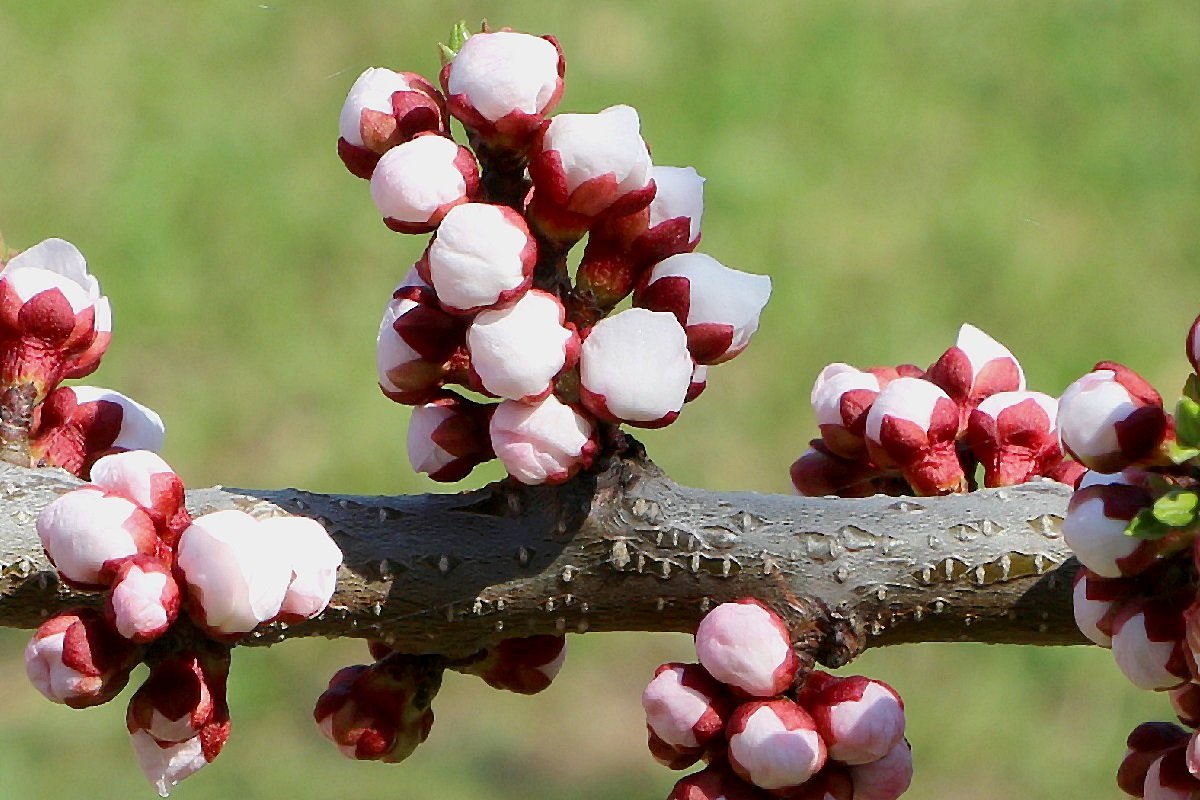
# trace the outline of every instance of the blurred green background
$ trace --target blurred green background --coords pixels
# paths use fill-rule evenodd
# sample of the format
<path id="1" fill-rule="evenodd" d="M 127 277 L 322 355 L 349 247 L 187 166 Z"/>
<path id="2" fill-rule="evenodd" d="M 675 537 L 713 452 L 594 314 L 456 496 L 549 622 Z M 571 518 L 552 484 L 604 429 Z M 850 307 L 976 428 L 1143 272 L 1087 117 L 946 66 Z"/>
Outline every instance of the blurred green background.
<path id="1" fill-rule="evenodd" d="M 619 102 L 637 106 L 658 163 L 695 166 L 708 178 L 703 250 L 737 268 L 773 275 L 776 289 L 754 348 L 714 374 L 707 393 L 674 427 L 644 435 L 654 457 L 681 481 L 702 487 L 788 491 L 787 467 L 814 431 L 806 393 L 824 363 L 932 362 L 967 319 L 998 337 L 1021 358 L 1034 388 L 1056 393 L 1101 357 L 1126 361 L 1172 395 L 1187 371 L 1181 344 L 1200 303 L 1200 7 L 1192 3 L 1054 2 L 587 2 L 82 2 L 0 0 L 0 227 L 14 248 L 59 235 L 79 244 L 115 305 L 116 339 L 95 380 L 154 406 L 168 421 L 167 457 L 192 485 L 290 486 L 375 494 L 434 490 L 408 469 L 403 442 L 407 411 L 384 400 L 374 385 L 373 339 L 387 294 L 424 245 L 383 227 L 362 182 L 346 174 L 335 154 L 338 109 L 355 75 L 372 64 L 436 74 L 435 43 L 462 17 L 560 37 L 569 68 L 563 111 L 593 111 Z M 231 690 L 235 732 L 219 762 L 179 787 L 178 798 L 664 798 L 675 778 L 645 753 L 638 693 L 658 662 L 691 657 L 686 636 L 574 636 L 567 668 L 551 690 L 535 698 L 507 697 L 453 675 L 437 700 L 433 737 L 403 766 L 343 761 L 310 724 L 310 705 L 337 666 L 365 658 L 358 642 L 300 642 L 236 655 Z M 911 798 L 1118 797 L 1112 778 L 1128 730 L 1140 720 L 1169 717 L 1166 698 L 1133 691 L 1100 650 L 921 645 L 869 653 L 855 667 L 894 683 L 906 697 L 918 770 Z M 45 703 L 25 681 L 20 656 L 25 632 L 0 631 L 0 798 L 150 797 L 122 733 L 122 703 L 80 713 Z"/>

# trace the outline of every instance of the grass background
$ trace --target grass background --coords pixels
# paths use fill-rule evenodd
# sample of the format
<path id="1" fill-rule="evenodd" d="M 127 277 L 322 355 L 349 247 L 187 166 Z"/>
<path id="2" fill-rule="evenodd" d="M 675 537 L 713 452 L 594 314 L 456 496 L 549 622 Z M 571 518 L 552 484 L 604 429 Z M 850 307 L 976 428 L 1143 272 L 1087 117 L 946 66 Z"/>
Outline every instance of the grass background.
<path id="1" fill-rule="evenodd" d="M 1101 357 L 1125 361 L 1172 395 L 1187 372 L 1181 344 L 1200 303 L 1200 103 L 1200 9 L 1189 3 L 1077 2 L 659 2 L 308 2 L 225 0 L 196 4 L 0 0 L 0 227 L 15 248 L 60 235 L 80 245 L 115 306 L 116 338 L 95 382 L 122 390 L 162 412 L 169 425 L 166 456 L 193 486 L 216 484 L 386 493 L 434 490 L 409 470 L 402 449 L 407 412 L 381 398 L 374 384 L 373 339 L 386 296 L 424 244 L 384 229 L 361 182 L 345 173 L 335 154 L 337 111 L 354 76 L 372 64 L 436 73 L 435 45 L 458 17 L 558 35 L 568 58 L 568 87 L 560 111 L 593 111 L 620 102 L 637 106 L 657 163 L 695 166 L 708 178 L 703 250 L 733 266 L 773 276 L 776 290 L 754 347 L 715 373 L 706 396 L 676 425 L 644 436 L 655 459 L 681 481 L 704 487 L 788 491 L 786 468 L 814 431 L 806 396 L 814 374 L 829 360 L 866 364 L 933 361 L 968 319 L 1002 340 L 1022 359 L 1033 388 L 1056 393 Z M 235 732 L 220 761 L 177 789 L 178 798 L 663 798 L 675 778 L 645 753 L 638 693 L 658 662 L 690 657 L 687 636 L 592 635 L 572 638 L 569 665 L 552 689 L 536 698 L 507 697 L 453 675 L 436 702 L 432 738 L 403 766 L 347 763 L 320 738 L 308 717 L 311 704 L 336 666 L 364 659 L 355 642 L 295 642 L 264 652 L 237 652 L 231 687 Z M 918 769 L 911 798 L 1117 797 L 1111 777 L 1135 722 L 1169 716 L 1165 698 L 1133 691 L 1100 650 L 924 645 L 868 653 L 855 667 L 894 683 L 906 697 Z M 80 713 L 47 704 L 25 682 L 20 656 L 25 632 L 0 631 L 0 797 L 150 797 L 122 734 L 122 703 Z"/>

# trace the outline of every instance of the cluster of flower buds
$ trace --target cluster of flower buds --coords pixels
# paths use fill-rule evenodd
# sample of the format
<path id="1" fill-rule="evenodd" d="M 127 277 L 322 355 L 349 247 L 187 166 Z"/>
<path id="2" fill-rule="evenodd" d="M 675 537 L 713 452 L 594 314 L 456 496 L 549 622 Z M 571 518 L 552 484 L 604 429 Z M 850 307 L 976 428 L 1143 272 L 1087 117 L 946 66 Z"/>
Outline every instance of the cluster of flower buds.
<path id="1" fill-rule="evenodd" d="M 1060 401 L 1059 419 L 1063 448 L 1090 470 L 1079 479 L 1061 530 L 1081 565 L 1074 582 L 1074 611 L 1077 625 L 1087 638 L 1112 651 L 1117 666 L 1136 687 L 1167 692 L 1183 727 L 1170 723 L 1145 723 L 1130 733 L 1127 755 L 1118 773 L 1119 788 L 1136 798 L 1200 798 L 1200 637 L 1200 537 L 1200 394 L 1200 374 L 1190 374 L 1173 415 L 1167 412 L 1159 394 L 1133 370 L 1114 362 L 1102 362 L 1066 389 Z M 1186 353 L 1194 369 L 1200 369 L 1197 344 L 1198 318 L 1187 335 Z"/>
<path id="2" fill-rule="evenodd" d="M 604 425 L 658 427 L 671 423 L 704 388 L 709 366 L 726 362 L 747 347 L 770 293 L 770 279 L 732 269 L 693 250 L 699 244 L 704 182 L 694 169 L 653 166 L 635 109 L 618 105 L 594 114 L 551 114 L 563 94 L 565 61 L 555 39 L 504 30 L 469 35 L 460 27 L 444 55 L 440 92 L 417 74 L 372 68 L 353 84 L 341 113 L 339 151 L 351 173 L 370 180 L 372 197 L 387 226 L 397 232 L 434 234 L 414 270 L 398 285 L 384 313 L 377 341 L 378 384 L 389 399 L 413 406 L 407 448 L 413 468 L 441 481 L 460 480 L 481 462 L 498 458 L 510 476 L 526 484 L 561 483 L 592 464 L 609 437 Z M 567 273 L 567 252 L 586 235 L 588 243 L 573 278 Z M 452 139 L 447 115 L 464 125 L 469 147 Z M 448 388 L 455 385 L 497 402 L 474 402 Z M 615 306 L 631 294 L 633 307 L 614 313 Z"/>
<path id="3" fill-rule="evenodd" d="M 50 700 L 78 708 L 104 703 L 116 696 L 128 682 L 131 670 L 146 657 L 152 658 L 150 676 L 130 701 L 127 722 L 138 761 L 149 780 L 164 797 L 175 784 L 215 758 L 230 731 L 225 695 L 229 647 L 261 623 L 307 619 L 322 612 L 332 595 L 342 554 L 319 523 L 306 518 L 278 517 L 259 520 L 242 511 L 219 511 L 193 519 L 184 505 L 184 484 L 168 464 L 151 451 L 133 450 L 106 455 L 91 465 L 91 482 L 52 501 L 35 522 L 43 548 L 63 582 L 78 589 L 104 592 L 102 610 L 76 609 L 52 617 L 40 626 L 25 651 L 28 679 Z M 177 627 L 185 649 L 162 660 L 146 646 Z"/>
<path id="4" fill-rule="evenodd" d="M 397 763 L 407 758 L 430 734 L 434 719 L 431 704 L 441 685 L 445 668 L 478 676 L 493 687 L 522 694 L 534 694 L 547 688 L 560 670 L 565 658 L 565 636 L 542 635 L 504 640 L 493 647 L 455 661 L 436 656 L 418 656 L 397 652 L 380 640 L 367 642 L 375 663 L 354 665 L 338 670 L 317 702 L 313 714 L 318 728 L 347 758 Z"/>
<path id="5" fill-rule="evenodd" d="M 778 797 L 830 800 L 895 800 L 907 790 L 913 773 L 910 747 L 904 738 L 905 720 L 902 700 L 888 684 L 861 676 L 841 677 L 818 671 L 804 673 L 783 620 L 760 601 L 749 598 L 715 607 L 701 622 L 694 637 L 699 663 L 670 663 L 660 666 L 641 697 L 647 718 L 648 746 L 655 759 L 671 769 L 685 769 L 703 759 L 707 768 L 678 781 L 669 800 L 748 800 Z"/>
<path id="6" fill-rule="evenodd" d="M 790 468 L 795 490 L 808 496 L 935 495 L 969 491 L 977 488 L 976 470 L 982 466 L 985 487 L 1009 486 L 1042 477 L 1073 483 L 1083 471 L 1083 466 L 1065 457 L 1059 434 L 1059 401 L 1043 393 L 1027 391 L 1023 370 L 1010 351 L 975 326 L 962 325 L 956 343 L 925 371 L 911 364 L 862 370 L 843 363 L 830 364 L 817 376 L 810 398 L 821 435 Z"/>

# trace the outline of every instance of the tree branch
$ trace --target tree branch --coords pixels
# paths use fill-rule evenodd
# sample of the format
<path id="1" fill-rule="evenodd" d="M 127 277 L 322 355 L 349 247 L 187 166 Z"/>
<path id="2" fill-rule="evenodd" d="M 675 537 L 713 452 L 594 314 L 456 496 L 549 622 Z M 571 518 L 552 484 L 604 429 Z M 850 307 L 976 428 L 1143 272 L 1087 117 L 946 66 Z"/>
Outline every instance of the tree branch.
<path id="1" fill-rule="evenodd" d="M 614 631 L 692 631 L 705 611 L 718 603 L 753 594 L 784 612 L 796 636 L 824 664 L 840 666 L 868 646 L 947 640 L 1049 644 L 1085 643 L 1073 624 L 1070 581 L 1077 566 L 1058 531 L 1071 490 L 1049 482 L 940 498 L 835 499 L 701 491 L 676 485 L 635 448 L 596 472 L 559 487 L 528 487 L 508 480 L 464 494 L 386 497 L 323 495 L 289 489 L 274 491 L 205 489 L 189 492 L 189 507 L 195 515 L 233 507 L 256 515 L 303 514 L 324 522 L 345 555 L 337 592 L 322 616 L 299 625 L 270 625 L 246 637 L 245 644 L 270 644 L 292 636 L 380 637 L 401 651 L 463 656 L 503 638 L 557 632 Z M 80 483 L 63 472 L 0 465 L 0 626 L 34 627 L 53 612 L 99 599 L 60 586 L 38 543 L 33 521 L 44 504 Z"/>

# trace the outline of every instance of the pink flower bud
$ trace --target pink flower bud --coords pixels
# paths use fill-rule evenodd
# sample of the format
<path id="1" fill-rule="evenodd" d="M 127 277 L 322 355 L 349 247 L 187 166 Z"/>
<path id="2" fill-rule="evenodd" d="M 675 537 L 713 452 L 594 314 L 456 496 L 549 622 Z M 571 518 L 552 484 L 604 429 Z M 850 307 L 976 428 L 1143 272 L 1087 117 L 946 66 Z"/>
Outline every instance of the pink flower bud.
<path id="1" fill-rule="evenodd" d="M 177 617 L 180 605 L 180 591 L 169 567 L 157 558 L 143 555 L 136 555 L 121 561 L 116 569 L 112 588 L 105 602 L 105 617 L 120 635 L 136 643 L 148 643 L 165 633 Z"/>
<path id="2" fill-rule="evenodd" d="M 1026 386 L 1024 373 L 1016 359 L 1008 349 L 979 329 L 969 324 L 960 327 L 955 346 L 951 347 L 928 370 L 925 377 L 943 389 L 961 408 L 960 424 L 965 426 L 968 414 L 986 397 L 1001 392 L 1025 391 Z"/>
<path id="3" fill-rule="evenodd" d="M 660 666 L 642 694 L 642 704 L 645 711 L 652 755 L 670 768 L 683 769 L 703 756 L 706 748 L 718 739 L 724 730 L 726 720 L 732 709 L 728 692 L 698 664 L 669 663 Z"/>
<path id="4" fill-rule="evenodd" d="M 1112 648 L 1114 659 L 1124 675 L 1138 688 L 1158 691 L 1176 688 L 1190 678 L 1185 655 L 1183 612 L 1192 599 L 1192 590 L 1184 590 L 1167 595 L 1132 599 L 1122 606 L 1113 619 Z"/>
<path id="5" fill-rule="evenodd" d="M 183 743 L 206 732 L 210 734 L 224 732 L 220 745 L 228 735 L 229 715 L 226 694 L 229 664 L 228 651 L 201 654 L 194 651 L 185 651 L 153 664 L 148 678 L 130 699 L 126 715 L 126 728 L 132 735 L 140 730 L 162 745 Z"/>
<path id="6" fill-rule="evenodd" d="M 61 496 L 47 506 L 37 517 L 36 527 L 46 554 L 66 581 L 80 588 L 103 588 L 109 585 L 113 576 L 105 564 L 137 554 L 155 555 L 160 543 L 153 522 L 146 512 L 126 498 L 108 493 L 94 486 L 86 486 Z"/>
<path id="7" fill-rule="evenodd" d="M 478 676 L 494 688 L 521 694 L 535 694 L 548 688 L 563 666 L 566 655 L 566 641 L 564 636 L 547 635 L 505 639 L 484 651 L 482 658 L 459 668 L 461 672 Z"/>
<path id="8" fill-rule="evenodd" d="M 527 404 L 506 400 L 497 407 L 492 417 L 489 430 L 492 447 L 510 476 L 525 484 L 560 484 L 590 465 L 598 449 L 594 426 L 591 420 L 551 394 L 535 404 Z"/>
<path id="9" fill-rule="evenodd" d="M 527 402 L 535 402 L 549 395 L 553 387 L 553 379 L 577 360 L 580 347 L 579 338 L 573 326 L 567 323 L 565 310 L 560 300 L 553 294 L 540 290 L 530 290 L 509 307 L 479 313 L 468 328 L 466 340 L 471 359 L 471 367 L 487 391 L 502 398 Z"/>
<path id="10" fill-rule="evenodd" d="M 381 157 L 370 178 L 371 197 L 390 229 L 403 233 L 426 233 L 435 229 L 449 209 L 466 202 L 477 193 L 479 181 L 478 166 L 471 151 L 448 138 L 434 134 L 419 136 L 390 150 Z"/>
<path id="11" fill-rule="evenodd" d="M 864 456 L 857 459 L 844 459 L 831 452 L 822 439 L 816 439 L 809 442 L 809 448 L 790 466 L 790 477 L 797 493 L 806 496 L 868 497 L 878 493 L 890 493 L 882 483 L 886 478 L 880 470 L 869 462 Z"/>
<path id="12" fill-rule="evenodd" d="M 62 386 L 50 393 L 39 409 L 38 421 L 32 433 L 30 448 L 36 466 L 59 466 L 80 477 L 85 477 L 92 462 L 108 451 L 135 450 L 160 450 L 163 442 L 164 428 L 160 415 L 117 392 L 90 386 Z"/>
<path id="13" fill-rule="evenodd" d="M 1152 541 L 1126 536 L 1125 531 L 1129 523 L 1140 510 L 1151 505 L 1152 499 L 1147 489 L 1123 483 L 1082 486 L 1073 494 L 1069 503 L 1067 516 L 1062 524 L 1062 533 L 1065 541 L 1083 565 L 1101 577 L 1116 578 L 1139 573 L 1152 564 L 1157 557 L 1156 548 Z"/>
<path id="14" fill-rule="evenodd" d="M 466 314 L 514 301 L 530 287 L 538 249 L 523 217 L 509 207 L 479 203 L 466 203 L 452 208 L 443 218 L 437 232 L 418 265 L 418 271 L 434 288 L 443 307 L 454 313 Z"/>
<path id="15" fill-rule="evenodd" d="M 669 257 L 654 266 L 644 287 L 635 292 L 634 303 L 641 307 L 673 313 L 686 330 L 689 349 L 697 363 L 716 364 L 729 360 L 745 349 L 758 326 L 760 314 L 770 296 L 771 282 L 769 277 L 742 272 L 728 268 L 706 254 L 684 253 Z"/>
<path id="16" fill-rule="evenodd" d="M 1188 332 L 1186 344 L 1186 351 L 1189 361 L 1192 365 L 1194 371 L 1200 373 L 1200 317 L 1196 318 Z"/>
<path id="17" fill-rule="evenodd" d="M 1169 750 L 1155 760 L 1148 769 L 1141 796 L 1147 800 L 1200 800 L 1200 781 L 1189 770 L 1187 760 L 1187 749 L 1179 747 Z"/>
<path id="18" fill-rule="evenodd" d="M 457 54 L 442 70 L 441 82 L 447 96 L 450 112 L 469 129 L 476 132 L 493 147 L 522 149 L 562 97 L 565 62 L 556 40 L 551 36 L 539 37 L 508 30 L 475 34 L 469 37 Z"/>
<path id="19" fill-rule="evenodd" d="M 407 446 L 409 461 L 415 471 L 428 474 L 433 480 L 451 482 L 463 479 L 478 465 L 495 457 L 489 436 L 489 423 L 496 406 L 478 404 L 446 391 L 434 400 L 414 409 L 409 424 Z"/>
<path id="20" fill-rule="evenodd" d="M 600 418 L 612 422 L 624 422 L 641 427 L 660 427 L 670 423 L 678 416 L 691 383 L 695 365 L 688 351 L 686 333 L 672 314 L 631 307 L 599 321 L 588 332 L 582 344 L 580 362 L 581 400 L 587 409 Z"/>
<path id="21" fill-rule="evenodd" d="M 803 784 L 824 766 L 826 759 L 826 748 L 810 715 L 790 699 L 767 700 L 744 703 L 733 713 L 726 730 L 729 747 L 729 762 L 734 771 L 745 780 L 769 791 L 791 791 Z"/>
<path id="22" fill-rule="evenodd" d="M 905 722 L 903 702 L 893 688 L 885 683 L 860 676 L 852 676 L 829 683 L 815 698 L 811 704 L 806 705 L 828 750 L 829 757 L 847 765 L 865 764 L 882 758 L 903 741 Z"/>
<path id="23" fill-rule="evenodd" d="M 1061 461 L 1062 457 L 1055 420 L 1057 415 L 1057 400 L 1039 392 L 1012 391 L 993 394 L 982 400 L 969 416 L 966 431 L 966 438 L 972 450 L 984 467 L 986 487 L 1000 487 L 1024 483 Z"/>
<path id="24" fill-rule="evenodd" d="M 321 523 L 309 518 L 279 516 L 258 521 L 259 535 L 274 539 L 275 557 L 283 559 L 290 563 L 291 577 L 280 608 L 279 618 L 286 622 L 295 622 L 315 617 L 327 606 L 335 590 L 338 570 L 343 560 L 343 554 Z"/>
<path id="25" fill-rule="evenodd" d="M 942 494 L 965 490 L 966 479 L 954 445 L 959 427 L 959 411 L 953 400 L 935 384 L 921 379 L 901 377 L 888 383 L 876 398 L 867 416 L 865 431 L 869 455 L 880 466 L 894 466 L 899 469 L 919 495 Z"/>
<path id="26" fill-rule="evenodd" d="M 183 482 L 167 463 L 155 453 L 145 450 L 132 450 L 104 456 L 91 466 L 91 482 L 109 493 L 129 499 L 138 505 L 153 521 L 158 535 L 168 547 L 173 547 L 184 529 L 191 524 L 191 518 L 184 505 L 185 493 Z"/>
<path id="27" fill-rule="evenodd" d="M 871 372 L 860 370 L 844 363 L 832 363 L 822 369 L 815 381 L 810 394 L 811 405 L 825 445 L 833 453 L 845 459 L 856 459 L 865 453 L 865 429 L 868 412 L 886 381 Z"/>
<path id="28" fill-rule="evenodd" d="M 184 579 L 189 613 L 193 620 L 217 638 L 237 637 L 279 614 L 292 576 L 292 569 L 286 554 L 279 550 L 278 542 L 260 527 L 257 520 L 242 511 L 227 510 L 207 514 L 196 519 L 181 535 L 177 550 L 177 565 Z"/>
<path id="29" fill-rule="evenodd" d="M 104 703 L 119 694 L 128 681 L 131 670 L 138 663 L 133 646 L 113 632 L 101 615 L 92 609 L 73 609 L 50 618 L 37 629 L 24 651 L 26 674 L 35 688 L 50 700 L 74 708 L 84 708 Z"/>
<path id="30" fill-rule="evenodd" d="M 727 766 L 723 764 L 713 764 L 699 772 L 686 776 L 677 782 L 666 800 L 766 800 L 772 796 L 744 781 Z"/>
<path id="31" fill-rule="evenodd" d="M 751 697 L 770 697 L 785 691 L 797 676 L 800 666 L 798 657 L 792 648 L 789 633 L 783 621 L 775 612 L 754 598 L 744 598 L 739 601 L 721 604 L 708 613 L 700 623 L 695 634 L 696 651 L 701 664 L 716 679 Z"/>
<path id="32" fill-rule="evenodd" d="M 340 114 L 338 152 L 348 170 L 359 177 L 369 180 L 380 156 L 403 142 L 427 131 L 448 135 L 449 129 L 444 100 L 440 92 L 422 76 L 409 72 L 396 72 L 383 68 L 370 68 L 359 76 L 351 88 Z"/>
<path id="33" fill-rule="evenodd" d="M 89 274 L 82 254 L 72 244 L 60 239 L 48 239 L 10 259 L 0 273 L 0 349 L 6 354 L 0 361 L 0 386 L 15 387 L 29 384 L 34 387 L 33 403 L 37 403 L 68 374 L 84 374 L 94 368 L 99 355 L 93 348 L 100 328 L 111 325 L 107 301 L 101 296 L 98 281 Z"/>
<path id="34" fill-rule="evenodd" d="M 1115 472 L 1152 455 L 1162 442 L 1167 432 L 1167 418 L 1159 394 L 1135 372 L 1113 362 L 1099 362 L 1094 370 L 1068 386 L 1059 401 L 1058 425 L 1064 448 L 1088 468 L 1105 472 Z"/>
<path id="35" fill-rule="evenodd" d="M 1196 683 L 1194 680 L 1168 692 L 1170 702 L 1180 722 L 1194 729 L 1200 726 L 1200 683 Z"/>
<path id="36" fill-rule="evenodd" d="M 1166 752 L 1173 749 L 1182 749 L 1186 744 L 1189 734 L 1177 725 L 1165 722 L 1148 722 L 1138 725 L 1129 735 L 1126 743 L 1127 749 L 1116 776 L 1117 785 L 1124 793 L 1137 797 L 1142 796 L 1148 770 L 1155 761 Z"/>
<path id="37" fill-rule="evenodd" d="M 416 405 L 428 401 L 449 375 L 448 361 L 464 344 L 465 325 L 462 320 L 445 312 L 438 304 L 436 294 L 429 288 L 400 286 L 385 310 L 378 333 L 376 350 L 379 385 L 386 396 L 397 402 Z"/>
<path id="38" fill-rule="evenodd" d="M 1086 637 L 1099 646 L 1106 648 L 1111 648 L 1113 618 L 1123 603 L 1136 593 L 1136 588 L 1127 579 L 1102 577 L 1082 566 L 1075 575 L 1073 586 L 1073 602 L 1074 616 L 1077 626 Z"/>
<path id="39" fill-rule="evenodd" d="M 854 788 L 853 800 L 896 800 L 908 789 L 911 782 L 913 771 L 911 749 L 907 741 L 901 741 L 883 758 L 869 763 L 850 767 L 849 772 Z"/>

